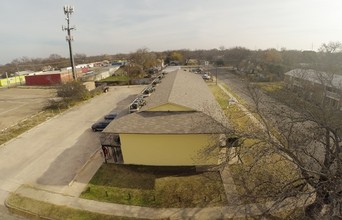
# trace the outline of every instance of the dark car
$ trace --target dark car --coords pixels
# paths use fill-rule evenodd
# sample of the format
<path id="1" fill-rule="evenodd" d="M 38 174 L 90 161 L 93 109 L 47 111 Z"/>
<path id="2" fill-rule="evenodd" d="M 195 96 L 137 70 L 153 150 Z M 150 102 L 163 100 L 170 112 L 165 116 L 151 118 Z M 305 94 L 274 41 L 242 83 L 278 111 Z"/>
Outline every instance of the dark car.
<path id="1" fill-rule="evenodd" d="M 99 121 L 95 123 L 91 126 L 91 128 L 94 132 L 99 131 L 103 131 L 108 125 L 111 121 L 112 120 L 102 120 L 100 121 Z"/>
<path id="2" fill-rule="evenodd" d="M 114 112 L 110 112 L 110 113 L 104 116 L 104 119 L 109 120 L 113 120 L 117 117 L 118 113 Z"/>

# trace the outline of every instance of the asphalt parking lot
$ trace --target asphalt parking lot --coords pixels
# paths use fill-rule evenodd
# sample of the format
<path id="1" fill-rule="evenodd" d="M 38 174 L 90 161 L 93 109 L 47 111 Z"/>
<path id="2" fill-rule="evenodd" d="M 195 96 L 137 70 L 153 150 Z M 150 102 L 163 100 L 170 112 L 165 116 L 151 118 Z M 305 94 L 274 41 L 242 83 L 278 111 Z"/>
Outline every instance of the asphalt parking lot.
<path id="1" fill-rule="evenodd" d="M 54 89 L 28 88 L 12 88 L 8 89 L 4 88 L 0 90 L 0 131 L 15 124 L 24 119 L 40 112 L 47 103 L 48 99 L 55 96 L 56 92 Z"/>

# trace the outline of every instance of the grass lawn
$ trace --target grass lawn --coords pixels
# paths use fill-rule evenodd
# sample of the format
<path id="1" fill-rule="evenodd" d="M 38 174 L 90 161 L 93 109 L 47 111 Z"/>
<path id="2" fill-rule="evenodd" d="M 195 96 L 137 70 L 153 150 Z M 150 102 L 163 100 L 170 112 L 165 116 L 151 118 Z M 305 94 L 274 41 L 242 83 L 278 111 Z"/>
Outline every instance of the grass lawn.
<path id="1" fill-rule="evenodd" d="M 7 203 L 11 206 L 10 210 L 17 214 L 25 217 L 29 219 L 46 219 L 81 220 L 92 220 L 96 219 L 107 220 L 128 220 L 133 218 L 113 216 L 98 213 L 94 213 L 87 211 L 76 209 L 71 208 L 64 206 L 60 206 L 40 201 L 25 197 L 15 194 L 11 194 L 7 200 Z"/>
<path id="2" fill-rule="evenodd" d="M 129 81 L 129 77 L 127 76 L 111 76 L 109 77 L 108 77 L 104 79 L 101 80 L 101 82 L 117 82 L 121 81 L 122 82 Z"/>
<path id="3" fill-rule="evenodd" d="M 267 83 L 265 82 L 255 83 L 258 87 L 265 91 L 269 93 L 275 92 L 279 90 L 282 90 L 284 88 L 285 84 L 281 81 L 279 82 L 267 82 Z"/>
<path id="4" fill-rule="evenodd" d="M 123 204 L 151 207 L 166 207 L 170 208 L 185 207 L 198 207 L 223 206 L 227 204 L 223 186 L 219 172 L 210 172 L 196 173 L 193 167 L 180 168 L 170 167 L 164 167 L 160 168 L 156 167 L 120 165 L 112 164 L 103 164 L 88 185 L 85 191 L 81 194 L 81 198 Z"/>
<path id="5" fill-rule="evenodd" d="M 227 117 L 237 131 L 239 131 L 243 129 L 250 129 L 248 130 L 256 129 L 255 125 L 249 117 L 242 111 L 240 109 L 236 104 L 233 104 L 229 105 L 228 103 L 229 97 L 222 91 L 220 87 L 213 85 L 208 86 L 211 90 L 216 99 L 216 100 L 219 104 Z M 235 94 L 234 96 L 239 100 L 239 99 Z M 241 103 L 240 100 L 239 103 Z"/>

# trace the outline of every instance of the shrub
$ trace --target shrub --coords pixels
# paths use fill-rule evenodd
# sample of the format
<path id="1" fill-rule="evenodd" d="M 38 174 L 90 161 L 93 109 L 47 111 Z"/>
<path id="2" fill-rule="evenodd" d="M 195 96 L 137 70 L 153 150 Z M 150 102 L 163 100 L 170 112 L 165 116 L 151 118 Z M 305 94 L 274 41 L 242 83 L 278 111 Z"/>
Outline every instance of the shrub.
<path id="1" fill-rule="evenodd" d="M 57 96 L 62 98 L 65 99 L 69 99 L 72 101 L 79 101 L 86 100 L 90 98 L 90 93 L 86 88 L 81 82 L 73 81 L 61 85 L 61 86 L 57 88 Z"/>

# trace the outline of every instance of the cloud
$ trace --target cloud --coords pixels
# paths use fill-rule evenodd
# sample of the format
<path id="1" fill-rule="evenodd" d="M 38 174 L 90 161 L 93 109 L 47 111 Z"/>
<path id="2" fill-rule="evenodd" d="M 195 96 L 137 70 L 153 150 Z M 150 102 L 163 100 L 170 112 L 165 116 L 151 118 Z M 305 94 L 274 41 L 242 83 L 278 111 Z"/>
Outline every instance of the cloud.
<path id="1" fill-rule="evenodd" d="M 90 0 L 60 0 L 56 1 L 36 0 L 3 0 L 0 11 L 0 18 L 3 22 L 0 37 L 0 63 L 5 63 L 22 56 L 35 57 L 41 56 L 46 57 L 53 53 L 58 53 L 64 56 L 69 56 L 65 37 L 66 33 L 61 30 L 61 26 L 66 24 L 63 6 L 67 4 L 74 5 L 75 11 L 71 18 L 71 24 L 76 26 L 76 31 L 71 32 L 75 39 L 73 43 L 75 52 L 80 52 L 90 55 L 109 53 L 131 52 L 145 46 L 152 50 L 167 50 L 184 48 L 193 49 L 207 49 L 217 47 L 222 45 L 226 47 L 243 46 L 253 49 L 262 49 L 284 45 L 289 48 L 298 49 L 309 49 L 313 43 L 318 46 L 322 43 L 332 40 L 342 39 L 342 28 L 339 23 L 342 19 L 342 14 L 338 11 L 342 6 L 342 1 L 336 0 L 327 1 L 321 0 L 289 0 L 285 1 L 263 0 L 254 1 L 246 0 L 235 1 L 231 0 L 172 0 L 168 1 L 160 0 L 132 0 L 126 1 L 100 0 L 95 2 Z"/>

